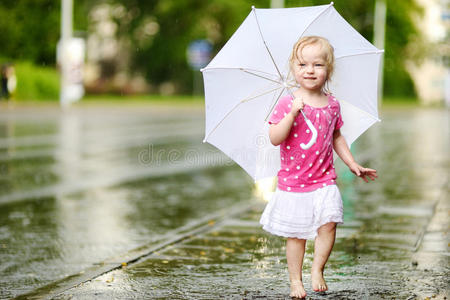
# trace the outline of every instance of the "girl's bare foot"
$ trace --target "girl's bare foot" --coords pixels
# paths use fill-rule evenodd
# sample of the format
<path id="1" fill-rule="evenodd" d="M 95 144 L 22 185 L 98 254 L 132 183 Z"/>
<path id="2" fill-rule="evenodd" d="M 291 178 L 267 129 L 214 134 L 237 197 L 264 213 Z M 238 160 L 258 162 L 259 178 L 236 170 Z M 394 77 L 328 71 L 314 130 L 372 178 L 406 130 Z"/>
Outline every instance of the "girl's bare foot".
<path id="1" fill-rule="evenodd" d="M 294 281 L 291 281 L 290 291 L 291 289 L 290 296 L 290 297 L 297 298 L 305 298 L 306 296 L 306 292 L 304 288 L 303 284 L 301 280 L 292 280 Z"/>
<path id="2" fill-rule="evenodd" d="M 313 290 L 317 292 L 323 292 L 328 290 L 328 288 L 324 279 L 322 271 L 316 271 L 312 270 L 311 273 L 311 281 Z"/>

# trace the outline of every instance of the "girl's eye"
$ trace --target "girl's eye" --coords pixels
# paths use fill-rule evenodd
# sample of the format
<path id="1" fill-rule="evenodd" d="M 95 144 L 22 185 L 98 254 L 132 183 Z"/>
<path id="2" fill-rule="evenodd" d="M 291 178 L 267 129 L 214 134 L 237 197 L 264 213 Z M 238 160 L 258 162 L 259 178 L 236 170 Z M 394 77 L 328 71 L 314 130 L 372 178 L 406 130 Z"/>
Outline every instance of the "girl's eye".
<path id="1" fill-rule="evenodd" d="M 324 64 L 315 64 L 315 66 L 320 67 L 324 66 L 322 65 Z"/>
<path id="2" fill-rule="evenodd" d="M 306 64 L 302 63 L 300 63 L 299 66 L 302 67 L 306 66 Z"/>

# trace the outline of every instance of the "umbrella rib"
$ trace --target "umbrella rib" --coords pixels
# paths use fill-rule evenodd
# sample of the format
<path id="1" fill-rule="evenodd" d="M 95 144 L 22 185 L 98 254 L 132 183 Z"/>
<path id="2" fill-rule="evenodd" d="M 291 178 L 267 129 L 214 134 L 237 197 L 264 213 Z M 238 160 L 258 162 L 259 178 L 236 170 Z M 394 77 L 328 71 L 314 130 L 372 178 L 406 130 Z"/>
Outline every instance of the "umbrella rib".
<path id="1" fill-rule="evenodd" d="M 283 77 L 272 55 L 272 54 L 269 49 L 263 36 L 258 19 L 256 14 L 256 10 L 254 6 L 252 6 L 252 10 L 254 13 L 256 21 L 261 38 L 270 57 L 276 69 L 281 80 L 283 80 Z"/>
<path id="2" fill-rule="evenodd" d="M 202 72 L 210 70 L 219 69 L 223 69 L 240 70 L 245 70 L 262 73 L 269 75 L 276 76 L 274 74 L 259 70 L 255 69 L 244 68 L 240 67 L 229 67 L 220 66 L 216 67 L 207 67 L 199 70 Z"/>
<path id="3" fill-rule="evenodd" d="M 256 74 L 246 70 L 247 69 L 240 68 L 242 71 L 251 75 L 265 79 L 279 84 L 283 84 L 282 83 L 276 80 Z"/>
<path id="4" fill-rule="evenodd" d="M 204 139 L 203 142 L 206 142 L 209 137 L 223 122 L 238 106 L 245 102 L 247 102 L 254 99 L 282 88 L 283 87 L 278 87 L 274 89 L 273 89 L 258 95 L 249 98 L 243 99 L 234 106 L 222 119 L 208 134 Z"/>
<path id="5" fill-rule="evenodd" d="M 316 20 L 327 10 L 332 6 L 333 6 L 334 3 L 332 1 L 328 6 L 315 17 L 304 30 L 300 36 L 301 38 L 303 35 Z"/>
<path id="6" fill-rule="evenodd" d="M 384 53 L 384 50 L 372 50 L 374 51 L 370 51 L 359 53 L 350 54 L 337 57 L 336 56 L 336 60 L 338 59 L 345 58 L 353 56 L 365 55 L 372 54 L 379 54 Z"/>
<path id="7" fill-rule="evenodd" d="M 259 70 L 249 69 L 238 67 L 214 67 L 212 68 L 207 68 L 200 70 L 203 71 L 204 71 L 212 69 L 227 69 L 240 70 L 244 72 L 261 78 L 271 81 L 275 83 L 282 84 L 282 82 L 270 78 L 253 72 L 258 72 L 273 76 L 273 74 L 265 72 Z"/>
<path id="8" fill-rule="evenodd" d="M 242 99 L 237 105 L 240 105 L 242 103 L 247 102 L 254 99 L 264 95 L 268 94 L 277 90 L 283 87 L 280 86 L 278 87 L 273 89 L 251 97 Z"/>
<path id="9" fill-rule="evenodd" d="M 269 117 L 269 116 L 273 110 L 276 104 L 283 93 L 285 89 L 286 88 L 283 88 L 279 95 L 277 97 L 275 101 L 274 100 L 269 111 L 268 112 L 268 113 L 265 118 L 265 121 L 267 121 Z"/>
<path id="10" fill-rule="evenodd" d="M 374 116 L 366 111 L 358 107 L 347 101 L 339 99 L 339 102 L 344 102 L 349 105 L 366 115 L 374 119 L 379 122 L 381 122 L 381 118 L 380 120 L 379 118 Z"/>

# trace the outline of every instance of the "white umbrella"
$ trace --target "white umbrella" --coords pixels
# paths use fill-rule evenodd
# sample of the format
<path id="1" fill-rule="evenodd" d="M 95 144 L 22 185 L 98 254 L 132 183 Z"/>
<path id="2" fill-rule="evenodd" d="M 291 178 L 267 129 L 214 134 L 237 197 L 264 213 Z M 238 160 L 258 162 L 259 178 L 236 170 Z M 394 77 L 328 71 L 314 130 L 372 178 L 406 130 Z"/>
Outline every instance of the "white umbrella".
<path id="1" fill-rule="evenodd" d="M 378 120 L 377 103 L 377 83 L 380 59 L 383 51 L 378 49 L 369 42 L 341 17 L 332 4 L 328 5 L 306 7 L 274 9 L 257 9 L 253 7 L 251 12 L 226 44 L 207 66 L 202 70 L 204 79 L 205 90 L 206 122 L 204 142 L 210 143 L 225 153 L 243 168 L 255 180 L 276 175 L 280 165 L 279 148 L 272 145 L 268 137 L 268 125 L 266 121 L 279 98 L 288 93 L 296 84 L 289 72 L 289 57 L 293 46 L 300 37 L 313 35 L 325 37 L 334 48 L 335 62 L 335 70 L 329 86 L 330 90 L 340 103 L 344 124 L 341 131 L 349 145 Z M 303 141 L 305 148 L 311 145 L 314 141 Z"/>

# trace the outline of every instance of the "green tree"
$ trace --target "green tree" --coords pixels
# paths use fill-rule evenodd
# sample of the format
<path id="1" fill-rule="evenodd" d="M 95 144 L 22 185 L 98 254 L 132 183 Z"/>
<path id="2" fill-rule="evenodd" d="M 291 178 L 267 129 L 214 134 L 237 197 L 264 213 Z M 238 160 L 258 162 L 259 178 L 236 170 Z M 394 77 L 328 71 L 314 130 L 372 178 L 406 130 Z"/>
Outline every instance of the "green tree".
<path id="1" fill-rule="evenodd" d="M 60 20 L 61 0 L 17 0 L 13 1 L 0 1 L 0 29 L 2 40 L 2 45 L 0 48 L 0 57 L 13 60 L 25 60 L 34 62 L 36 64 L 54 66 L 56 61 L 56 49 L 57 43 L 60 37 Z M 74 31 L 86 30 L 87 26 L 87 13 L 92 4 L 93 6 L 96 1 L 80 0 L 74 0 Z"/>
<path id="2" fill-rule="evenodd" d="M 116 20 L 120 28 L 118 33 L 121 38 L 129 38 L 131 46 L 132 58 L 131 71 L 143 73 L 150 82 L 157 84 L 167 81 L 174 81 L 177 86 L 177 90 L 183 92 L 190 92 L 192 85 L 193 74 L 187 63 L 186 56 L 186 50 L 190 42 L 196 39 L 209 39 L 213 44 L 216 52 L 222 47 L 250 11 L 251 7 L 255 2 L 261 6 L 268 6 L 269 0 L 252 1 L 241 0 L 237 1 L 215 0 L 208 1 L 200 0 L 156 0 L 152 1 L 122 0 L 114 1 L 123 5 L 133 16 L 131 22 L 124 22 L 120 19 Z"/>
<path id="3" fill-rule="evenodd" d="M 130 58 L 129 73 L 142 73 L 148 81 L 154 84 L 170 81 L 176 83 L 178 92 L 189 92 L 192 87 L 193 74 L 186 62 L 186 49 L 191 41 L 197 39 L 208 39 L 213 43 L 215 53 L 223 46 L 250 11 L 251 5 L 258 7 L 269 7 L 270 0 L 111 0 L 74 0 L 74 31 L 89 31 L 89 12 L 95 5 L 104 4 L 120 6 L 125 12 L 113 17 L 118 26 L 117 37 L 127 49 Z M 56 45 L 59 38 L 60 24 L 60 0 L 17 0 L 0 2 L 0 29 L 3 41 L 0 51 L 0 57 L 16 60 L 30 60 L 37 64 L 55 65 Z M 414 19 L 423 12 L 414 0 L 391 1 L 387 0 L 387 17 L 385 55 L 384 90 L 386 95 L 414 95 L 414 90 L 412 81 L 405 68 L 405 61 L 409 60 L 416 61 L 420 58 L 422 38 Z M 364 36 L 372 42 L 373 28 L 374 0 L 336 0 L 335 7 L 342 16 Z M 330 4 L 330 0 L 285 0 L 286 7 Z"/>
<path id="4" fill-rule="evenodd" d="M 404 0 L 402 1 L 387 1 L 387 21 L 386 28 L 385 51 L 384 80 L 384 91 L 386 95 L 397 96 L 415 96 L 414 84 L 405 66 L 406 61 L 420 61 L 424 53 L 424 41 L 421 33 L 415 20 L 423 14 L 423 9 L 413 0 Z M 411 51 L 411 45 L 414 45 L 415 51 Z"/>
<path id="5" fill-rule="evenodd" d="M 231 1 L 221 0 L 155 0 L 151 1 L 125 0 L 115 0 L 116 3 L 121 3 L 130 11 L 135 11 L 135 18 L 126 26 L 122 25 L 121 35 L 130 37 L 132 45 L 136 45 L 132 54 L 132 70 L 138 70 L 143 72 L 148 80 L 154 83 L 159 83 L 170 80 L 177 81 L 180 91 L 187 92 L 191 88 L 192 73 L 187 65 L 185 51 L 190 41 L 201 38 L 206 38 L 213 42 L 216 53 L 223 46 L 249 12 L 252 4 L 258 7 L 267 7 L 271 4 L 269 0 L 264 1 L 236 0 Z M 405 68 L 405 60 L 418 59 L 407 49 L 410 43 L 420 43 L 421 37 L 413 18 L 422 14 L 421 8 L 412 0 L 387 1 L 387 18 L 385 52 L 384 92 L 389 95 L 414 95 L 414 89 L 412 81 Z M 375 0 L 347 0 L 335 2 L 334 6 L 341 15 L 364 36 L 371 42 L 373 35 L 374 11 Z M 318 0 L 285 0 L 286 7 L 330 4 L 330 1 Z M 147 36 L 139 34 L 146 22 L 155 21 L 159 26 L 159 30 L 155 35 Z"/>
<path id="6" fill-rule="evenodd" d="M 416 49 L 423 49 L 423 38 L 415 21 L 423 12 L 422 8 L 413 0 L 404 0 L 400 1 L 390 0 L 386 0 L 387 8 L 386 23 L 384 63 L 384 94 L 392 96 L 415 96 L 414 85 L 405 65 L 407 60 L 419 61 L 424 52 Z M 347 0 L 343 1 L 335 1 L 334 5 L 337 11 L 357 30 L 367 39 L 372 42 L 373 38 L 373 32 L 375 0 Z M 320 5 L 329 4 L 331 1 L 317 0 L 286 0 L 287 6 L 299 6 Z M 410 44 L 414 44 L 415 51 L 411 51 Z"/>
<path id="7" fill-rule="evenodd" d="M 55 60 L 55 55 L 56 43 L 59 37 L 59 17 L 60 1 L 48 0 L 22 0 L 18 1 L 2 1 L 0 5 L 0 30 L 2 37 L 2 47 L 0 47 L 0 56 L 6 57 L 12 59 L 16 59 L 30 60 L 36 63 L 43 64 L 54 64 Z"/>

